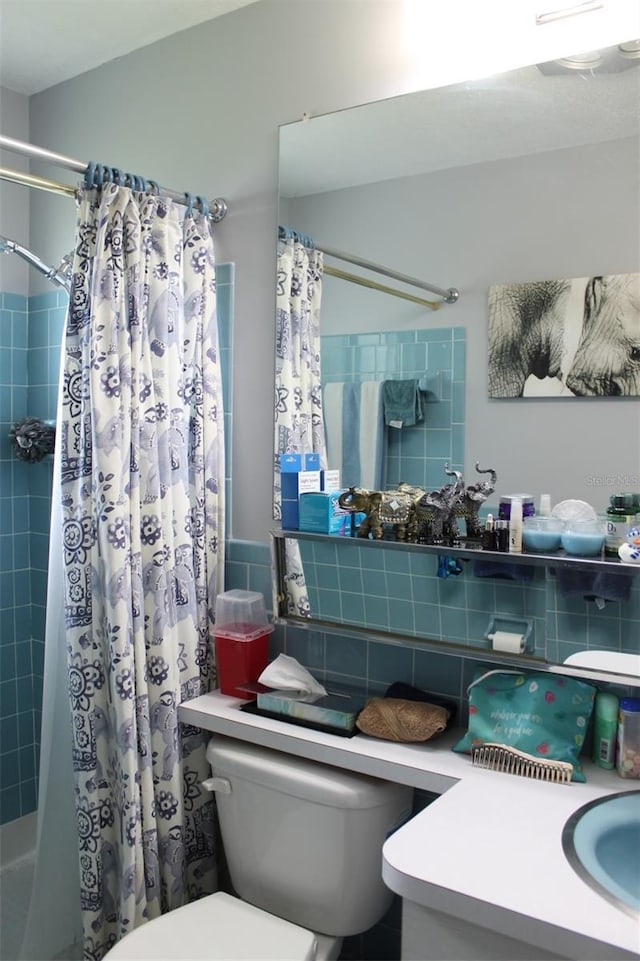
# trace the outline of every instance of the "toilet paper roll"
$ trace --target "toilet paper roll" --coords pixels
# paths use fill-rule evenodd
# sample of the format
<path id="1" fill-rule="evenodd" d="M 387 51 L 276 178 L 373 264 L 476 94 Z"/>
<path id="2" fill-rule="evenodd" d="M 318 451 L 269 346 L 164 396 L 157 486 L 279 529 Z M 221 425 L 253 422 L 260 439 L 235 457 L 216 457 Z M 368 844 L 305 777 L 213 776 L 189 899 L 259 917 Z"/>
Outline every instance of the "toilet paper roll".
<path id="1" fill-rule="evenodd" d="M 488 637 L 492 642 L 492 649 L 496 651 L 512 653 L 522 653 L 524 649 L 524 635 L 502 631 L 496 631 Z"/>

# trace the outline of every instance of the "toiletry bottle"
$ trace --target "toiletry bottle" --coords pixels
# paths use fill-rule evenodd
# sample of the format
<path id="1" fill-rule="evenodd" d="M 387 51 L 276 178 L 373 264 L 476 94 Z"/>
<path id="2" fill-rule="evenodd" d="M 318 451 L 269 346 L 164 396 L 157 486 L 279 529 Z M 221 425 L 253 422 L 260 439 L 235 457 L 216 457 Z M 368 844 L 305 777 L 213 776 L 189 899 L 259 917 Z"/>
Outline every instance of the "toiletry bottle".
<path id="1" fill-rule="evenodd" d="M 632 493 L 611 494 L 610 505 L 607 509 L 606 514 L 607 532 L 605 542 L 605 554 L 617 556 L 620 545 L 625 541 L 628 530 L 633 527 L 637 526 L 640 521 L 640 499 L 639 495 Z"/>
<path id="2" fill-rule="evenodd" d="M 540 495 L 539 508 L 538 512 L 539 516 L 551 516 L 551 499 L 549 494 L 544 494 L 544 493 Z"/>
<path id="3" fill-rule="evenodd" d="M 595 702 L 593 743 L 592 759 L 594 763 L 603 768 L 610 770 L 614 768 L 618 718 L 618 699 L 615 695 L 603 692 L 598 692 Z"/>
<path id="4" fill-rule="evenodd" d="M 486 517 L 486 522 L 482 540 L 482 546 L 484 550 L 491 550 L 495 551 L 497 547 L 496 531 L 494 525 L 494 520 L 493 516 L 490 512 Z"/>
<path id="5" fill-rule="evenodd" d="M 509 548 L 509 539 L 508 522 L 503 519 L 495 521 L 496 548 L 498 552 L 508 552 Z"/>
<path id="6" fill-rule="evenodd" d="M 522 509 L 522 502 L 518 497 L 513 497 L 511 503 L 509 527 L 509 553 L 522 553 L 522 522 L 523 518 Z"/>
<path id="7" fill-rule="evenodd" d="M 520 494 L 505 495 L 500 498 L 499 503 L 498 518 L 506 520 L 510 520 L 511 510 L 511 506 L 514 500 L 519 500 L 522 506 L 522 516 L 523 518 L 535 515 L 535 510 L 534 499 L 532 495 L 525 493 L 518 493 Z"/>
<path id="8" fill-rule="evenodd" d="M 619 776 L 623 778 L 640 778 L 640 698 L 629 697 L 620 699 L 618 723 L 618 745 L 616 765 Z"/>

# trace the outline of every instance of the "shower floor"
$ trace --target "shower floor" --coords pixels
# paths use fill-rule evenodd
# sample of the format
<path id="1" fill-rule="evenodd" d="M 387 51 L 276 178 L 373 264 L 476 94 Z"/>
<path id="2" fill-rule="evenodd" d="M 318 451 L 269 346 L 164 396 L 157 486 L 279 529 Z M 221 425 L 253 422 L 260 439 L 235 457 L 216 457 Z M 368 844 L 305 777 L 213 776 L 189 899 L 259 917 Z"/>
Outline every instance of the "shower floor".
<path id="1" fill-rule="evenodd" d="M 5 961 L 17 961 L 25 927 L 30 899 L 34 867 L 34 859 L 31 855 L 4 867 L 0 871 L 0 960 Z"/>
<path id="2" fill-rule="evenodd" d="M 18 961 L 28 915 L 35 864 L 34 856 L 30 855 L 0 868 L 0 961 Z M 82 945 L 71 945 L 49 959 L 40 959 L 40 961 L 82 961 Z"/>

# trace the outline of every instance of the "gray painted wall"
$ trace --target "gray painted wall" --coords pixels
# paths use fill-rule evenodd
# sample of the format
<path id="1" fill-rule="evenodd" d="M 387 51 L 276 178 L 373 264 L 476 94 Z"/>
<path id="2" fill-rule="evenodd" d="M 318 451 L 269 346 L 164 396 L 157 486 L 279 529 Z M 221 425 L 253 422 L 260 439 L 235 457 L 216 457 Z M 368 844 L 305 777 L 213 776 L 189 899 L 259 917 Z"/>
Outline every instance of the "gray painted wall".
<path id="1" fill-rule="evenodd" d="M 566 498 L 584 498 L 598 510 L 606 510 L 610 494 L 623 489 L 640 489 L 640 405 L 636 398 L 533 398 L 491 401 L 487 396 L 487 291 L 491 285 L 640 270 L 640 176 L 639 142 L 635 137 L 621 140 L 464 167 L 291 200 L 286 205 L 287 224 L 338 250 L 357 252 L 371 260 L 442 286 L 458 286 L 461 300 L 436 312 L 328 277 L 323 286 L 321 325 L 324 334 L 453 326 L 467 328 L 465 472 L 471 482 L 475 462 L 498 471 L 498 494 L 524 490 L 536 496 L 548 491 L 554 504 Z M 616 476 L 612 484 L 604 481 L 609 474 Z"/>
<path id="2" fill-rule="evenodd" d="M 29 211 L 31 191 L 0 179 L 0 234 L 25 246 L 29 246 Z M 22 140 L 29 140 L 29 132 L 28 97 L 0 87 L 0 114 L 3 134 Z M 0 291 L 27 295 L 29 283 L 28 266 L 16 256 L 0 255 Z M 11 169 L 28 170 L 30 165 L 28 159 L 0 149 L 0 165 Z"/>

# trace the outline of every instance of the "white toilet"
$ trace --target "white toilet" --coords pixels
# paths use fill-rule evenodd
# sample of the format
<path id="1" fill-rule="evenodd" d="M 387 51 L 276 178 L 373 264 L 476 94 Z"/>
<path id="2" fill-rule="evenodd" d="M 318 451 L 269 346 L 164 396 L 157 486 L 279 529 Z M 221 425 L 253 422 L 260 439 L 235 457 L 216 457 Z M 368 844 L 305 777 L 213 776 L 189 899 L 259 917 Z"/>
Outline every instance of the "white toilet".
<path id="1" fill-rule="evenodd" d="M 410 817 L 413 795 L 412 788 L 331 767 L 236 740 L 215 736 L 206 751 L 214 776 L 205 784 L 216 791 L 221 833 L 235 897 L 219 892 L 163 915 L 126 935 L 106 956 L 111 961 L 214 959 L 218 961 L 325 961 L 338 958 L 343 937 L 366 931 L 382 918 L 394 897 L 382 880 L 382 846 L 389 833 Z"/>

